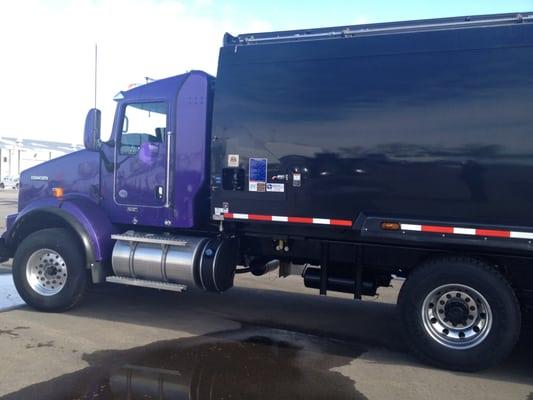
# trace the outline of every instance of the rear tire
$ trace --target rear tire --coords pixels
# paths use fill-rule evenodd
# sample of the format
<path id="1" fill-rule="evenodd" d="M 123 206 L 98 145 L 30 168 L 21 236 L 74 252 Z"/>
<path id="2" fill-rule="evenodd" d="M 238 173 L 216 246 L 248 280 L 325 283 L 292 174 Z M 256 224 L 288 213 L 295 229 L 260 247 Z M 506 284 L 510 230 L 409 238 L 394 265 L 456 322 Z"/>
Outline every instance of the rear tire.
<path id="1" fill-rule="evenodd" d="M 89 283 L 88 271 L 85 267 L 85 259 L 81 246 L 69 230 L 61 228 L 51 228 L 35 232 L 26 237 L 17 249 L 13 262 L 13 279 L 19 294 L 27 304 L 39 310 L 46 311 L 64 311 L 74 306 L 83 298 Z"/>
<path id="2" fill-rule="evenodd" d="M 503 276 L 492 267 L 478 260 L 465 257 L 450 257 L 432 260 L 416 268 L 409 276 L 402 288 L 398 300 L 398 305 L 404 325 L 406 340 L 415 354 L 425 361 L 442 368 L 464 371 L 476 371 L 487 368 L 502 361 L 511 352 L 519 337 L 521 325 L 521 317 L 520 306 L 513 290 Z"/>

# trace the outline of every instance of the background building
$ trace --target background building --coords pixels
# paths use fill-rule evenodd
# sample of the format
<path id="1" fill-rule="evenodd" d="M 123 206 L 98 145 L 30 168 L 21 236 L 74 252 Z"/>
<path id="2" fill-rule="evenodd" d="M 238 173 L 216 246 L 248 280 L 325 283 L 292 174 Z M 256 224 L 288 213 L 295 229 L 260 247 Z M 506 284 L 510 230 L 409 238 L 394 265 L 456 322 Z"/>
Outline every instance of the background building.
<path id="1" fill-rule="evenodd" d="M 31 139 L 21 139 L 9 137 L 0 137 L 0 180 L 7 176 L 19 176 L 20 172 L 26 169 L 48 160 L 82 149 L 82 145 Z"/>

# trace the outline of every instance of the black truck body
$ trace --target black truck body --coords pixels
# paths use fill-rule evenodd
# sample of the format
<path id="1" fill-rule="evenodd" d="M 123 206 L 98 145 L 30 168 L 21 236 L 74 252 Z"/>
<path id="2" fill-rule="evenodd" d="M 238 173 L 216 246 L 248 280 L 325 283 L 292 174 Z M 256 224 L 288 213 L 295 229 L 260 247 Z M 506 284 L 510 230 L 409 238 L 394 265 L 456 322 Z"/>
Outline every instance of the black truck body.
<path id="1" fill-rule="evenodd" d="M 292 258 L 320 263 L 322 252 L 320 245 L 308 246 L 302 242 L 332 240 L 333 256 L 341 263 L 351 263 L 365 247 L 365 264 L 396 269 L 397 274 L 426 258 L 429 252 L 484 252 L 512 260 L 523 267 L 514 269 L 513 280 L 521 287 L 524 299 L 531 297 L 529 262 L 522 259 L 531 255 L 533 235 L 533 143 L 530 139 L 533 130 L 533 25 L 506 15 L 436 20 L 374 25 L 357 29 L 339 28 L 228 36 L 221 50 L 215 97 L 211 152 L 212 213 L 214 217 L 238 224 L 236 228 L 247 236 L 293 238 Z M 250 159 L 266 160 L 265 188 L 250 187 Z M 384 230 L 381 224 L 391 222 L 415 229 Z M 228 164 L 236 155 L 240 164 L 236 167 Z M 268 252 L 266 242 L 258 252 Z M 347 246 L 348 242 L 365 246 Z"/>
<path id="2" fill-rule="evenodd" d="M 431 221 L 449 225 L 489 225 L 495 227 L 531 227 L 533 223 L 533 144 L 531 140 L 533 121 L 533 50 L 533 25 L 513 23 L 490 27 L 480 26 L 443 30 L 403 32 L 399 34 L 359 35 L 300 41 L 275 40 L 246 44 L 228 42 L 221 50 L 214 109 L 211 173 L 213 182 L 212 209 L 227 202 L 234 213 L 322 218 L 363 222 L 369 216 L 413 221 Z M 249 158 L 267 160 L 267 184 L 284 184 L 284 192 L 250 191 Z M 239 189 L 230 184 L 224 191 L 224 172 L 231 154 L 239 156 L 242 181 Z M 359 238 L 361 225 L 354 224 L 352 239 Z M 293 181 L 293 173 L 301 174 L 300 182 Z M 275 229 L 283 231 L 287 225 L 279 224 Z M 251 231 L 258 224 L 247 225 Z"/>

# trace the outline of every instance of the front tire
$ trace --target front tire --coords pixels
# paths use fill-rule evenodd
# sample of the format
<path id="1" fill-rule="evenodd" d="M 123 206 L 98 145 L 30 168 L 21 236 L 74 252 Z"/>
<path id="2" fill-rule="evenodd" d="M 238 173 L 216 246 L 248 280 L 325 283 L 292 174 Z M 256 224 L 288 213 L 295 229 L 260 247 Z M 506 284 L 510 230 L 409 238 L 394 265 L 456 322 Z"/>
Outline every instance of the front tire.
<path id="1" fill-rule="evenodd" d="M 407 341 L 414 353 L 427 362 L 442 368 L 465 371 L 475 371 L 487 368 L 503 360 L 512 350 L 518 339 L 521 326 L 521 316 L 519 304 L 513 290 L 503 276 L 489 265 L 478 260 L 465 257 L 449 257 L 432 260 L 420 266 L 413 271 L 401 289 L 398 301 Z"/>
<path id="2" fill-rule="evenodd" d="M 89 281 L 88 272 L 85 267 L 85 261 L 81 246 L 69 230 L 61 228 L 51 228 L 35 232 L 26 237 L 17 249 L 13 262 L 13 279 L 18 292 L 24 301 L 29 305 L 39 310 L 46 311 L 64 311 L 76 305 L 83 297 L 87 289 Z"/>

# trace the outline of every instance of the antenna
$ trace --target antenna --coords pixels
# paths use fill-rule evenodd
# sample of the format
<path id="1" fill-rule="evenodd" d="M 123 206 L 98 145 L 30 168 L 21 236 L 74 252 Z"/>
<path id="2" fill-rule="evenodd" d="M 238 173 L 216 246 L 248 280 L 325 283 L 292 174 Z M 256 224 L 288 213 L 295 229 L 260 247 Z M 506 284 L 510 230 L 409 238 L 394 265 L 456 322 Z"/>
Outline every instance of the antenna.
<path id="1" fill-rule="evenodd" d="M 98 50 L 97 43 L 95 43 L 94 66 L 94 108 L 93 113 L 94 117 L 93 126 L 93 138 L 98 136 L 97 141 L 97 146 L 99 149 L 100 143 L 100 122 L 101 114 L 97 107 L 97 83 L 98 73 L 97 75 L 98 69 Z"/>
<path id="2" fill-rule="evenodd" d="M 95 43 L 95 47 L 94 64 L 94 107 L 96 110 L 97 106 L 97 82 L 98 74 L 97 76 L 98 70 L 98 48 L 97 43 Z"/>

